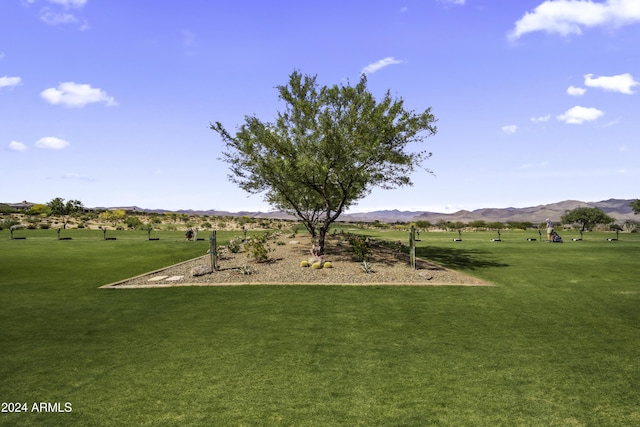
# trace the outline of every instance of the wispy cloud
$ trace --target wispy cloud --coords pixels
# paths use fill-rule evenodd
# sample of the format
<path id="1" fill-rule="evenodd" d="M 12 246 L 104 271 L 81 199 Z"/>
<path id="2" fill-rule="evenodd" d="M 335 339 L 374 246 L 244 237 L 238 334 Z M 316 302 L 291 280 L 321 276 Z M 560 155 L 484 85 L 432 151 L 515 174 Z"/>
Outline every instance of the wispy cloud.
<path id="1" fill-rule="evenodd" d="M 82 17 L 82 13 L 81 9 L 85 6 L 88 0 L 46 0 L 51 6 L 47 6 L 40 8 L 40 20 L 47 24 L 52 26 L 77 24 L 81 31 L 87 30 L 89 28 L 88 21 Z M 28 5 L 36 2 L 32 0 L 25 2 Z"/>
<path id="2" fill-rule="evenodd" d="M 88 104 L 95 103 L 102 103 L 108 106 L 116 106 L 118 105 L 114 98 L 101 89 L 93 87 L 87 84 L 80 84 L 72 82 L 63 82 L 56 88 L 48 88 L 41 92 L 41 97 L 51 104 L 57 105 L 61 105 L 69 107 L 83 107 Z"/>
<path id="3" fill-rule="evenodd" d="M 592 121 L 596 120 L 604 114 L 604 112 L 595 108 L 578 106 L 576 106 L 564 112 L 564 114 L 557 116 L 557 119 L 564 122 L 568 124 L 581 124 L 585 122 Z"/>
<path id="4" fill-rule="evenodd" d="M 59 150 L 63 149 L 70 145 L 68 141 L 55 137 L 43 137 L 36 142 L 36 147 L 44 149 Z"/>
<path id="5" fill-rule="evenodd" d="M 60 5 L 68 9 L 69 8 L 80 8 L 84 7 L 87 2 L 87 0 L 47 0 L 49 3 L 56 4 Z"/>
<path id="6" fill-rule="evenodd" d="M 573 86 L 569 86 L 569 87 L 566 92 L 570 95 L 573 96 L 581 96 L 585 94 L 586 93 L 586 89 L 578 87 Z"/>
<path id="7" fill-rule="evenodd" d="M 5 53 L 0 51 L 0 60 L 3 60 L 5 56 Z"/>
<path id="8" fill-rule="evenodd" d="M 81 181 L 94 182 L 95 180 L 94 178 L 74 173 L 69 172 L 64 174 L 60 177 L 63 179 L 70 180 L 77 180 Z"/>
<path id="9" fill-rule="evenodd" d="M 640 83 L 635 80 L 631 74 L 626 73 L 621 75 L 593 77 L 593 74 L 589 74 L 585 75 L 585 85 L 589 87 L 599 88 L 608 91 L 620 92 L 624 94 L 632 94 L 635 92 L 631 89 Z M 639 1 L 638 5 L 640 5 Z"/>
<path id="10" fill-rule="evenodd" d="M 536 163 L 529 163 L 521 165 L 520 168 L 521 169 L 525 170 L 530 169 L 536 169 L 547 168 L 550 164 L 546 161 L 542 161 L 544 162 Z"/>
<path id="11" fill-rule="evenodd" d="M 558 34 L 562 36 L 575 35 L 581 35 L 584 28 L 597 27 L 601 26 L 613 28 L 640 22 L 640 2 L 636 0 L 606 0 L 602 2 L 595 2 L 591 0 L 546 0 L 540 4 L 532 11 L 527 13 L 515 23 L 515 28 L 509 33 L 508 37 L 513 40 L 532 32 L 542 31 L 551 34 Z"/>
<path id="12" fill-rule="evenodd" d="M 548 122 L 550 120 L 551 116 L 549 115 L 544 115 L 546 116 L 532 117 L 530 120 L 534 123 Z"/>
<path id="13" fill-rule="evenodd" d="M 465 5 L 466 1 L 467 0 L 438 0 L 442 3 L 449 5 Z"/>
<path id="14" fill-rule="evenodd" d="M 376 62 L 370 64 L 364 67 L 361 72 L 363 74 L 373 74 L 381 69 L 391 65 L 404 63 L 404 61 L 396 59 L 393 57 L 387 57 Z"/>
<path id="15" fill-rule="evenodd" d="M 5 77 L 0 77 L 0 89 L 4 87 L 14 87 L 20 85 L 22 81 L 20 77 L 13 77 L 3 76 Z"/>
<path id="16" fill-rule="evenodd" d="M 501 128 L 502 132 L 506 134 L 514 134 L 518 130 L 518 126 L 516 125 L 506 125 Z"/>
<path id="17" fill-rule="evenodd" d="M 27 150 L 27 146 L 23 143 L 16 141 L 11 141 L 8 146 L 7 148 L 9 151 L 20 152 L 25 151 Z"/>

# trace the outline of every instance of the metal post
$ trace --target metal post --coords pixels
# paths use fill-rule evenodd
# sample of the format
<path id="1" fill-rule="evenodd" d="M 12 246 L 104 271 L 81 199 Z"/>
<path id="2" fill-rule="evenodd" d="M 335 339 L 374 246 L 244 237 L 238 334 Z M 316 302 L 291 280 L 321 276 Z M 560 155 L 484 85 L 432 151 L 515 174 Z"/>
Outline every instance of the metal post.
<path id="1" fill-rule="evenodd" d="M 216 230 L 212 230 L 210 238 L 210 249 L 209 249 L 211 260 L 211 270 L 214 272 L 218 270 L 217 255 L 217 241 Z"/>
<path id="2" fill-rule="evenodd" d="M 412 225 L 411 227 L 409 239 L 410 262 L 412 268 L 414 269 L 416 268 L 415 253 L 415 226 Z"/>

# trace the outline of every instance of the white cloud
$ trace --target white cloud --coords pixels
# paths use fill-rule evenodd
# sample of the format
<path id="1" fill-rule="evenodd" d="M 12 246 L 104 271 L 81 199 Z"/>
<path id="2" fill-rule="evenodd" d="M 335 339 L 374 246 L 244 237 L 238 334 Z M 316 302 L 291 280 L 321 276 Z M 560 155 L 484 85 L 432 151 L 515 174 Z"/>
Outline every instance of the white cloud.
<path id="1" fill-rule="evenodd" d="M 61 176 L 62 179 L 75 180 L 92 182 L 96 179 L 75 173 L 68 172 L 70 173 L 66 173 Z"/>
<path id="2" fill-rule="evenodd" d="M 632 94 L 635 92 L 631 89 L 638 84 L 630 73 L 626 73 L 621 75 L 609 76 L 602 76 L 593 78 L 593 74 L 589 74 L 585 75 L 585 85 L 591 87 L 600 88 L 609 91 L 619 92 L 625 94 Z"/>
<path id="3" fill-rule="evenodd" d="M 60 104 L 69 107 L 83 107 L 88 104 L 93 103 L 103 103 L 108 106 L 114 106 L 118 105 L 114 98 L 110 96 L 104 91 L 98 88 L 94 88 L 87 84 L 80 84 L 72 82 L 63 82 L 56 88 L 49 88 L 41 92 L 41 97 L 50 103 L 55 105 Z"/>
<path id="4" fill-rule="evenodd" d="M 49 25 L 73 24 L 78 22 L 78 19 L 75 15 L 67 13 L 57 13 L 46 8 L 41 11 L 40 18 L 42 21 Z"/>
<path id="5" fill-rule="evenodd" d="M 515 27 L 509 34 L 509 39 L 516 39 L 527 33 L 539 31 L 566 36 L 573 34 L 581 35 L 584 28 L 601 26 L 612 27 L 618 27 L 634 23 L 640 22 L 640 2 L 636 0 L 607 0 L 597 3 L 591 0 L 545 0 L 532 11 L 527 13 L 515 23 Z"/>
<path id="6" fill-rule="evenodd" d="M 362 69 L 361 73 L 366 74 L 372 74 L 381 69 L 391 65 L 404 63 L 404 61 L 395 59 L 394 57 L 388 57 L 366 66 Z"/>
<path id="7" fill-rule="evenodd" d="M 464 5 L 466 1 L 467 0 L 440 0 L 442 3 L 454 5 Z"/>
<path id="8" fill-rule="evenodd" d="M 517 131 L 518 127 L 517 125 L 506 125 L 508 126 L 503 126 L 501 129 L 503 133 L 509 134 L 513 134 Z"/>
<path id="9" fill-rule="evenodd" d="M 8 146 L 9 151 L 21 152 L 27 150 L 27 146 L 23 143 L 16 141 L 11 141 Z"/>
<path id="10" fill-rule="evenodd" d="M 7 87 L 13 87 L 17 86 L 21 84 L 21 78 L 19 77 L 13 77 L 3 76 L 5 77 L 0 77 L 0 88 Z"/>
<path id="11" fill-rule="evenodd" d="M 551 116 L 550 115 L 546 115 L 544 116 L 536 117 L 532 117 L 531 120 L 532 122 L 537 123 L 543 122 L 547 122 L 550 120 Z"/>
<path id="12" fill-rule="evenodd" d="M 70 143 L 62 139 L 55 137 L 43 137 L 36 142 L 36 147 L 44 149 L 60 150 L 65 148 L 70 145 Z"/>
<path id="13" fill-rule="evenodd" d="M 5 53 L 4 52 L 0 52 L 0 60 L 3 60 L 5 56 Z"/>
<path id="14" fill-rule="evenodd" d="M 59 25 L 78 24 L 81 31 L 87 30 L 89 27 L 87 20 L 79 16 L 75 13 L 70 13 L 69 10 L 74 9 L 78 11 L 84 7 L 88 0 L 46 0 L 54 6 L 50 7 L 44 7 L 40 9 L 40 19 L 48 25 Z"/>
<path id="15" fill-rule="evenodd" d="M 570 95 L 573 96 L 581 96 L 585 94 L 586 93 L 586 89 L 578 87 L 573 86 L 569 86 L 569 87 L 566 92 Z"/>
<path id="16" fill-rule="evenodd" d="M 49 3 L 56 4 L 60 5 L 66 8 L 82 8 L 87 2 L 87 0 L 48 0 Z"/>
<path id="17" fill-rule="evenodd" d="M 605 113 L 595 108 L 587 107 L 576 106 L 564 112 L 564 114 L 557 116 L 557 119 L 564 122 L 568 124 L 581 124 L 588 121 L 592 121 L 596 120 Z"/>

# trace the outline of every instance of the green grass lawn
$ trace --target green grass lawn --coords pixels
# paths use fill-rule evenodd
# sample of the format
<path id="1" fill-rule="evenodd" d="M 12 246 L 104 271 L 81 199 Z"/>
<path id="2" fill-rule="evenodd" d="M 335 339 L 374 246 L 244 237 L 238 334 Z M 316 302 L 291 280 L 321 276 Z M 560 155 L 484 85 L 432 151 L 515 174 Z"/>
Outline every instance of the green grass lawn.
<path id="1" fill-rule="evenodd" d="M 264 286 L 104 290 L 97 287 L 205 253 L 210 242 L 185 242 L 181 232 L 156 233 L 159 241 L 146 241 L 146 232 L 109 232 L 117 241 L 103 241 L 101 231 L 67 231 L 73 240 L 57 241 L 52 230 L 18 230 L 28 239 L 11 241 L 7 230 L 0 232 L 0 399 L 5 402 L 56 402 L 71 402 L 71 413 L 0 413 L 0 425 L 279 425 L 608 426 L 640 425 L 640 280 L 638 276 L 639 234 L 621 234 L 618 242 L 605 241 L 609 234 L 585 234 L 583 242 L 571 242 L 572 234 L 562 233 L 564 244 L 525 241 L 538 233 L 502 232 L 502 242 L 489 242 L 494 233 L 462 233 L 463 242 L 452 242 L 457 233 L 422 233 L 417 253 L 441 264 L 496 283 L 492 288 L 431 287 Z M 382 231 L 368 234 L 395 240 L 407 234 Z M 235 234 L 219 233 L 220 242 Z"/>

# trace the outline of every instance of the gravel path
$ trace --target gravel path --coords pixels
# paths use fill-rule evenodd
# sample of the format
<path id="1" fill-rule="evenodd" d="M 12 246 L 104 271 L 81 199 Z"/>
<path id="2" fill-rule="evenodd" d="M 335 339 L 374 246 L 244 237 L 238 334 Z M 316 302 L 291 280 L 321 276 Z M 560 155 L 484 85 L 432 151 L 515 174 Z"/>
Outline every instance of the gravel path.
<path id="1" fill-rule="evenodd" d="M 408 255 L 381 247 L 373 247 L 369 260 L 373 271 L 369 273 L 363 272 L 361 263 L 353 260 L 350 245 L 346 243 L 339 244 L 336 240 L 327 240 L 324 261 L 330 261 L 333 268 L 314 269 L 300 266 L 301 261 L 310 259 L 309 249 L 311 245 L 310 237 L 292 238 L 275 238 L 280 244 L 273 240 L 269 240 L 268 244 L 271 250 L 268 262 L 258 263 L 248 258 L 244 251 L 235 254 L 224 251 L 219 260 L 219 271 L 198 276 L 198 270 L 210 270 L 210 256 L 206 255 L 172 266 L 123 281 L 103 286 L 112 289 L 164 287 L 181 286 L 216 286 L 272 284 L 367 285 L 492 286 L 492 284 L 420 259 L 417 261 L 417 270 L 410 269 Z"/>

